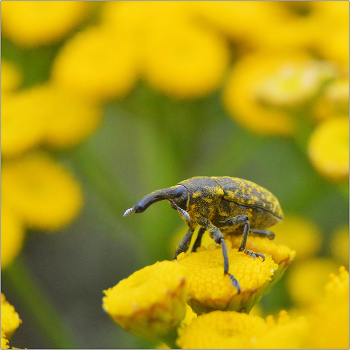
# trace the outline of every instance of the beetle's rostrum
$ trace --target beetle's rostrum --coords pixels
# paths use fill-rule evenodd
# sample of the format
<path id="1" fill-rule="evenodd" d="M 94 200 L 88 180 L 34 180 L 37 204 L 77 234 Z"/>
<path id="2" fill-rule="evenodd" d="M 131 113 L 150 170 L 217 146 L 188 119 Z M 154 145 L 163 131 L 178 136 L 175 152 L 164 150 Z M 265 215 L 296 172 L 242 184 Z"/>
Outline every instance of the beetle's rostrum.
<path id="1" fill-rule="evenodd" d="M 273 194 L 264 188 L 250 181 L 238 178 L 224 176 L 226 177 L 194 177 L 183 181 L 174 186 L 153 192 L 143 198 L 133 207 L 125 211 L 124 217 L 135 213 L 141 213 L 154 203 L 163 200 L 168 200 L 173 209 L 177 210 L 190 229 L 177 245 L 174 260 L 182 252 L 186 252 L 189 248 L 192 236 L 197 226 L 201 226 L 192 248 L 193 253 L 200 246 L 203 233 L 207 231 L 212 239 L 221 245 L 224 262 L 224 273 L 228 275 L 233 286 L 240 292 L 240 284 L 234 276 L 228 273 L 229 265 L 227 250 L 224 235 L 233 234 L 243 234 L 239 250 L 254 258 L 260 257 L 264 260 L 264 256 L 245 249 L 247 238 L 249 233 L 270 239 L 274 239 L 274 233 L 266 229 L 283 220 L 283 213 L 278 200 Z"/>

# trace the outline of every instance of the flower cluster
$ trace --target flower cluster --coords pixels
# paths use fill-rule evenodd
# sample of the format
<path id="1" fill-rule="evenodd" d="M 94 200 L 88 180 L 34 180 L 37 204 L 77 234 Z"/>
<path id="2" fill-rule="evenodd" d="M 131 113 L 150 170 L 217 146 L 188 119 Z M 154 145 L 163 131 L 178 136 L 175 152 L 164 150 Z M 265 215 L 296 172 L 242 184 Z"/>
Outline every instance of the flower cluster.
<path id="1" fill-rule="evenodd" d="M 173 347 L 177 336 L 177 328 L 183 333 L 192 326 L 193 322 L 201 322 L 202 316 L 191 318 L 192 310 L 198 315 L 206 314 L 215 316 L 222 309 L 224 317 L 249 312 L 274 283 L 280 278 L 295 256 L 295 252 L 283 245 L 276 245 L 272 241 L 256 237 L 248 238 L 247 247 L 253 251 L 263 253 L 266 259 L 253 258 L 244 253 L 238 251 L 237 239 L 228 237 L 226 241 L 230 266 L 229 272 L 239 280 L 241 288 L 240 294 L 232 285 L 228 276 L 223 274 L 223 259 L 220 245 L 212 243 L 208 247 L 202 246 L 198 248 L 196 252 L 181 253 L 176 260 L 159 262 L 151 266 L 146 267 L 136 272 L 128 278 L 121 281 L 114 287 L 107 290 L 103 299 L 103 308 L 121 327 L 135 334 L 140 336 L 163 341 Z M 214 327 L 220 327 L 218 323 L 214 319 Z M 186 311 L 186 301 L 188 317 L 184 318 Z M 215 340 L 215 334 L 211 335 Z M 228 319 L 222 322 L 227 323 Z"/>
<path id="2" fill-rule="evenodd" d="M 5 295 L 1 292 L 1 349 L 9 349 L 9 339 L 14 332 L 19 326 L 22 322 L 20 318 L 14 307 L 7 301 Z"/>
<path id="3" fill-rule="evenodd" d="M 142 269 L 105 292 L 103 307 L 118 324 L 127 330 L 141 336 L 163 341 L 171 347 L 179 347 L 185 349 L 195 349 L 199 348 L 210 349 L 216 348 L 221 349 L 271 349 L 335 348 L 346 348 L 349 341 L 348 329 L 349 325 L 349 275 L 343 266 L 339 270 L 339 277 L 332 273 L 329 275 L 330 281 L 325 287 L 326 295 L 316 302 L 307 310 L 280 311 L 277 319 L 271 315 L 265 318 L 236 311 L 248 302 L 255 304 L 252 295 L 258 289 L 244 290 L 245 296 L 238 301 L 236 293 L 231 293 L 231 299 L 236 298 L 235 307 L 232 303 L 224 310 L 213 307 L 213 301 L 217 298 L 220 281 L 213 281 L 213 275 L 209 275 L 210 282 L 199 273 L 180 268 L 179 263 L 165 261 Z M 194 293 L 200 294 L 202 298 L 199 304 L 211 304 L 211 310 L 201 308 L 197 318 L 188 306 L 186 311 L 186 284 L 188 288 L 188 299 L 190 303 Z M 201 258 L 198 252 L 199 269 L 208 269 L 207 257 Z M 231 256 L 229 262 L 241 263 Z M 215 269 L 218 263 L 213 261 L 210 268 Z M 255 278 L 246 271 L 248 278 Z M 186 259 L 197 253 L 191 253 Z M 204 267 L 200 266 L 203 259 Z M 206 249 L 201 253 L 206 255 Z M 161 348 L 167 348 L 164 344 Z"/>

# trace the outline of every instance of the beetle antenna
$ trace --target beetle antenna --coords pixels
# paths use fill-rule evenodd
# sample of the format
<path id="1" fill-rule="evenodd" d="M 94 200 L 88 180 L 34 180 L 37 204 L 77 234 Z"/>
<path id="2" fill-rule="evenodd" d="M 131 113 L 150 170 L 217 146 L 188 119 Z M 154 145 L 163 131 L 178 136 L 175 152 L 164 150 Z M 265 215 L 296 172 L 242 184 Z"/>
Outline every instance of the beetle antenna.
<path id="1" fill-rule="evenodd" d="M 186 221 L 190 221 L 190 217 L 188 213 L 184 210 L 178 206 L 177 206 L 173 200 L 169 199 L 168 199 L 169 201 L 172 205 L 180 214 Z"/>
<path id="2" fill-rule="evenodd" d="M 132 208 L 128 209 L 127 209 L 123 215 L 123 217 L 129 216 L 130 215 L 134 213 L 134 209 Z"/>

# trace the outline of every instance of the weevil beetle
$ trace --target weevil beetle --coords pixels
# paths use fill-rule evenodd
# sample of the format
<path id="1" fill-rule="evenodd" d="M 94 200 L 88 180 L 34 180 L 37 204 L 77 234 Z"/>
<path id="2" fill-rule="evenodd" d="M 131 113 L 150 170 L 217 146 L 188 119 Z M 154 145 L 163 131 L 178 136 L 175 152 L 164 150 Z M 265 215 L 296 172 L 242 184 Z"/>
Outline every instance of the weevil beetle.
<path id="1" fill-rule="evenodd" d="M 249 232 L 270 239 L 274 239 L 274 233 L 266 229 L 283 220 L 283 213 L 278 200 L 273 194 L 264 188 L 250 181 L 238 178 L 225 176 L 223 177 L 194 177 L 183 181 L 174 186 L 155 191 L 144 197 L 133 207 L 125 211 L 124 216 L 145 211 L 151 204 L 165 199 L 169 201 L 173 209 L 177 210 L 189 227 L 188 231 L 178 244 L 175 252 L 174 259 L 181 253 L 188 250 L 195 229 L 199 224 L 200 228 L 192 249 L 193 252 L 200 246 L 203 233 L 207 231 L 212 239 L 221 245 L 224 262 L 224 274 L 228 274 L 232 284 L 240 292 L 240 284 L 234 276 L 228 273 L 229 265 L 227 250 L 224 235 L 229 234 L 243 234 L 239 250 L 254 258 L 261 257 L 265 259 L 264 255 L 250 251 L 245 249 Z"/>

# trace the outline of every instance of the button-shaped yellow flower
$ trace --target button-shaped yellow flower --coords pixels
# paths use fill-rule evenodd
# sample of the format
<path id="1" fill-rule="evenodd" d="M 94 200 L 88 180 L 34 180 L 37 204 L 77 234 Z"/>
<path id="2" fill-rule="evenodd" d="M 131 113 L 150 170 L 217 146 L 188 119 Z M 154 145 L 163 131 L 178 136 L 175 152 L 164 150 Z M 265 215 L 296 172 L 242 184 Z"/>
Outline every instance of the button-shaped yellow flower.
<path id="1" fill-rule="evenodd" d="M 246 314 L 232 311 L 214 311 L 204 315 L 201 315 L 196 319 L 185 329 L 180 329 L 177 344 L 184 349 L 233 349 L 252 348 L 256 338 L 266 332 L 268 328 L 264 320 L 258 316 L 250 316 Z"/>
<path id="2" fill-rule="evenodd" d="M 22 222 L 18 216 L 9 207 L 6 201 L 2 200 L 1 203 L 1 268 L 5 268 L 10 264 L 20 251 L 22 249 L 25 232 Z"/>
<path id="3" fill-rule="evenodd" d="M 15 310 L 14 306 L 11 305 L 6 299 L 5 295 L 1 292 L 1 329 L 4 333 L 4 334 L 7 338 L 10 337 L 20 324 L 22 322 L 18 314 Z"/>
<path id="4" fill-rule="evenodd" d="M 332 274 L 330 276 L 330 282 L 325 286 L 326 296 L 324 299 L 318 306 L 317 310 L 310 318 L 310 334 L 309 341 L 305 347 L 316 349 L 347 349 L 349 346 L 349 274 L 344 267 L 339 267 L 339 276 Z"/>
<path id="5" fill-rule="evenodd" d="M 308 154 L 311 161 L 314 166 L 322 175 L 331 180 L 338 181 L 347 181 L 349 176 L 349 117 L 338 117 L 336 118 L 332 118 L 323 122 L 318 126 L 309 139 Z"/>
<path id="6" fill-rule="evenodd" d="M 24 157 L 9 161 L 3 164 L 2 169 L 2 180 L 1 185 L 2 197 L 27 226 L 38 229 L 55 230 L 65 226 L 71 222 L 78 214 L 83 204 L 82 192 L 79 184 L 74 178 L 72 174 L 45 154 L 40 152 L 30 154 Z"/>
<path id="7" fill-rule="evenodd" d="M 249 312 L 252 307 L 260 300 L 263 290 L 272 278 L 274 271 L 278 269 L 278 265 L 273 261 L 269 255 L 265 255 L 265 261 L 260 258 L 253 258 L 242 252 L 238 252 L 237 249 L 228 249 L 228 255 L 230 266 L 229 272 L 240 282 L 241 292 L 239 295 L 237 289 L 232 286 L 229 276 L 224 274 L 224 263 L 221 249 L 214 244 L 207 249 L 202 247 L 194 253 L 187 255 L 183 253 L 178 256 L 178 260 L 181 265 L 185 267 L 188 281 L 188 291 L 189 297 L 188 302 L 195 312 L 199 314 L 216 310 L 225 310 L 244 311 Z"/>
<path id="8" fill-rule="evenodd" d="M 87 4 L 83 1 L 67 1 L 63 2 L 57 1 L 10 1 L 1 5 L 2 14 L 1 12 L 2 29 L 5 35 L 18 44 L 25 47 L 33 47 L 58 41 L 72 29 L 77 24 L 81 21 L 86 12 Z"/>
<path id="9" fill-rule="evenodd" d="M 149 338 L 158 339 L 162 339 L 175 329 L 184 317 L 186 312 L 186 303 L 187 293 L 186 276 L 183 268 L 175 261 L 162 261 L 137 271 L 129 277 L 121 281 L 114 287 L 104 291 L 105 295 L 103 299 L 103 308 L 119 325 L 128 331 L 137 335 Z"/>

